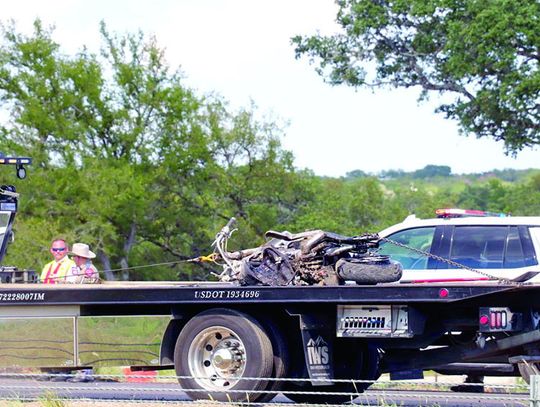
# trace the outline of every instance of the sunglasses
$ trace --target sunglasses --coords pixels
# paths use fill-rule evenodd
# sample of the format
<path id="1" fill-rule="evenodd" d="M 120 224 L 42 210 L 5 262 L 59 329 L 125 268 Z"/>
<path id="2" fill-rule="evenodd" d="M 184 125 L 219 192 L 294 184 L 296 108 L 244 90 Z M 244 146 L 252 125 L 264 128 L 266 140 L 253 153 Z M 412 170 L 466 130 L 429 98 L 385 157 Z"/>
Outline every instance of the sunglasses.
<path id="1" fill-rule="evenodd" d="M 64 248 L 52 248 L 51 250 L 54 252 L 62 252 L 66 250 L 66 247 L 62 247 Z"/>

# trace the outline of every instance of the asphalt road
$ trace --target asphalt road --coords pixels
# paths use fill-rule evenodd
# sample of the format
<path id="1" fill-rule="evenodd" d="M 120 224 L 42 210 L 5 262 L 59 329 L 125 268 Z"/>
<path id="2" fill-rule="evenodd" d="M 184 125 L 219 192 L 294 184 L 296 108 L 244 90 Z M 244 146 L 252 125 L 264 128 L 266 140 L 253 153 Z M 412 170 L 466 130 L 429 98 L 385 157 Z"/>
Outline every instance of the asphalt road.
<path id="1" fill-rule="evenodd" d="M 46 382 L 27 379 L 14 379 L 2 378 L 0 382 L 0 399 L 33 400 L 43 396 L 48 392 L 64 399 L 81 400 L 79 399 L 109 400 L 111 405 L 127 400 L 156 401 L 190 401 L 189 397 L 174 383 L 93 382 L 88 383 Z M 482 394 L 424 391 L 369 390 L 356 399 L 354 404 L 370 406 L 385 405 L 396 405 L 406 407 L 429 406 L 452 407 L 498 407 L 527 406 L 529 402 L 529 395 L 524 393 L 514 394 L 486 393 Z M 275 403 L 291 403 L 293 402 L 281 394 L 274 399 Z"/>

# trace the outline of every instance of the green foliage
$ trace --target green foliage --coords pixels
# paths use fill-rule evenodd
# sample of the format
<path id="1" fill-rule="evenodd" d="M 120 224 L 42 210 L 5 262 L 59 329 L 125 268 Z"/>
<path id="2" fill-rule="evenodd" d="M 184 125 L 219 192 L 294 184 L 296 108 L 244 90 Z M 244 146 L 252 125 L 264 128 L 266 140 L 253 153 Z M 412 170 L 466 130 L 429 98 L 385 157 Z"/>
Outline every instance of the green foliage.
<path id="1" fill-rule="evenodd" d="M 184 85 L 180 71 L 171 71 L 156 41 L 139 33 L 119 37 L 100 27 L 104 45 L 99 56 L 82 49 L 77 55 L 66 55 L 52 39 L 52 31 L 37 21 L 32 36 L 19 35 L 14 26 L 3 27 L 0 43 L 0 110 L 6 119 L 0 121 L 0 152 L 33 157 L 27 180 L 16 182 L 12 173 L 1 183 L 16 184 L 21 196 L 20 214 L 15 225 L 16 238 L 6 257 L 6 264 L 39 269 L 51 258 L 48 249 L 51 239 L 63 235 L 69 242 L 82 241 L 90 244 L 107 279 L 208 279 L 213 266 L 179 263 L 186 259 L 210 253 L 216 232 L 233 216 L 237 217 L 239 232 L 232 238 L 230 249 L 253 247 L 262 243 L 264 232 L 269 229 L 297 232 L 309 229 L 322 229 L 348 235 L 375 232 L 400 221 L 413 212 L 422 217 L 432 217 L 436 208 L 461 206 L 526 215 L 540 215 L 540 173 L 536 171 L 496 171 L 484 174 L 452 175 L 448 166 L 430 165 L 413 172 L 389 169 L 375 176 L 358 169 L 339 179 L 315 177 L 311 172 L 294 169 L 292 154 L 279 145 L 285 130 L 278 123 L 260 120 L 254 105 L 234 111 L 219 97 L 201 97 Z M 361 2 L 355 5 L 382 27 L 389 22 L 381 3 Z M 429 4 L 397 2 L 404 12 L 427 13 Z M 418 47 L 430 48 L 428 39 L 417 38 Z M 154 264 L 153 268 L 137 268 L 125 273 L 126 267 Z"/>
<path id="2" fill-rule="evenodd" d="M 427 165 L 422 169 L 414 171 L 413 178 L 431 178 L 439 176 L 448 177 L 451 173 L 451 169 L 449 166 Z"/>
<path id="3" fill-rule="evenodd" d="M 528 182 L 514 186 L 506 193 L 505 211 L 515 215 L 519 214 L 531 216 L 538 216 L 540 213 L 540 173 L 531 178 Z"/>
<path id="4" fill-rule="evenodd" d="M 421 99 L 427 97 L 429 92 L 444 93 L 453 98 L 451 102 L 441 104 L 438 109 L 448 118 L 458 120 L 462 132 L 503 141 L 507 152 L 513 153 L 540 143 L 540 130 L 538 97 L 540 93 L 540 75 L 538 59 L 540 39 L 540 3 L 535 0 L 409 0 L 405 1 L 337 0 L 339 8 L 337 20 L 342 32 L 331 36 L 318 35 L 293 38 L 297 57 L 307 55 L 312 62 L 318 61 L 316 70 L 332 84 L 345 84 L 353 86 L 371 86 L 418 87 L 422 90 Z M 374 67 L 374 75 L 368 74 Z"/>
<path id="5" fill-rule="evenodd" d="M 505 210 L 504 204 L 507 192 L 500 180 L 496 179 L 492 179 L 487 182 L 488 183 L 467 185 L 464 191 L 459 194 L 457 205 L 461 207 L 472 208 L 481 208 L 485 210 L 496 212 L 504 212 Z"/>
<path id="6" fill-rule="evenodd" d="M 44 407 L 63 407 L 67 406 L 67 405 L 66 401 L 61 399 L 54 391 L 50 390 L 47 390 L 43 396 L 39 397 L 40 404 Z"/>
<path id="7" fill-rule="evenodd" d="M 40 267 L 47 261 L 50 238 L 63 234 L 71 241 L 86 241 L 97 254 L 101 269 L 126 269 L 130 264 L 169 263 L 208 253 L 215 234 L 232 215 L 240 219 L 243 234 L 239 244 L 252 244 L 271 226 L 289 221 L 310 192 L 304 187 L 304 177 L 295 171 L 291 154 L 280 147 L 282 131 L 277 124 L 256 120 L 254 106 L 233 113 L 221 99 L 200 97 L 183 85 L 181 72 L 169 70 L 163 52 L 152 38 L 148 39 L 141 33 L 118 36 L 109 33 L 103 23 L 101 29 L 103 45 L 100 55 L 91 54 L 84 48 L 75 55 L 65 55 L 52 38 L 52 32 L 37 19 L 31 36 L 20 35 L 13 26 L 4 27 L 0 53 L 0 107 L 10 117 L 0 125 L 0 151 L 34 157 L 34 165 L 27 183 L 21 187 L 24 217 L 16 226 L 23 240 L 11 248 L 8 260 L 22 267 Z M 184 265 L 175 267 L 171 264 L 127 274 L 121 271 L 105 273 L 108 279 L 129 278 L 169 279 L 177 274 L 183 278 L 207 278 L 209 270 Z"/>
<path id="8" fill-rule="evenodd" d="M 383 195 L 381 187 L 375 178 L 355 178 L 349 181 L 341 179 L 313 179 L 314 187 L 318 192 L 314 195 L 311 203 L 300 211 L 294 221 L 286 225 L 290 230 L 297 231 L 316 229 L 328 230 L 347 235 L 356 235 L 370 230 L 376 231 L 383 217 Z"/>
<path id="9" fill-rule="evenodd" d="M 345 177 L 349 179 L 352 178 L 358 178 L 367 177 L 368 175 L 368 174 L 361 170 L 357 169 L 346 173 Z"/>

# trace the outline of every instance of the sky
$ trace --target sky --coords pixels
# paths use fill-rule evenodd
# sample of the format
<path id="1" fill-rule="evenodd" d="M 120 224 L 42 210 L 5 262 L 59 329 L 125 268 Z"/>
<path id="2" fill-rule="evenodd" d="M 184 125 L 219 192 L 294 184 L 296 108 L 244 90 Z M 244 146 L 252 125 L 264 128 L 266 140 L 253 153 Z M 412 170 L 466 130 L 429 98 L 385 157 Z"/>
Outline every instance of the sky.
<path id="1" fill-rule="evenodd" d="M 46 25 L 55 25 L 53 37 L 67 54 L 75 52 L 84 45 L 97 53 L 100 45 L 99 23 L 103 20 L 110 32 L 121 34 L 142 30 L 145 34 L 155 36 L 172 68 L 179 67 L 185 76 L 185 83 L 202 94 L 216 93 L 228 100 L 233 108 L 248 107 L 252 101 L 257 107 L 258 114 L 287 124 L 282 141 L 283 148 L 294 152 L 296 168 L 310 168 L 317 175 L 339 177 L 355 169 L 374 174 L 384 170 L 414 171 L 430 164 L 450 166 L 454 174 L 486 172 L 495 169 L 513 168 L 517 169 L 540 168 L 540 148 L 523 150 L 515 157 L 505 156 L 503 143 L 459 135 L 457 124 L 434 112 L 438 100 L 436 95 L 427 103 L 417 103 L 419 89 L 356 90 L 343 86 L 333 87 L 325 83 L 306 59 L 296 60 L 290 38 L 298 34 L 333 33 L 338 29 L 335 21 L 337 6 L 331 0 L 49 0 L 16 0 L 2 3 L 0 21 L 15 20 L 18 31 L 30 33 L 32 21 L 38 16 Z"/>

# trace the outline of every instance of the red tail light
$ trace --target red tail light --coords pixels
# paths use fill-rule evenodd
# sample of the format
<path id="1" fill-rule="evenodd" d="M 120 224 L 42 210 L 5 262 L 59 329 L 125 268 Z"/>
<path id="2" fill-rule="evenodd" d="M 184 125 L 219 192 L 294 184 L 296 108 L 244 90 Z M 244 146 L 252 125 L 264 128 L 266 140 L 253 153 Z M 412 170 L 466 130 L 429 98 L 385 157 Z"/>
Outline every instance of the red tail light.
<path id="1" fill-rule="evenodd" d="M 479 319 L 480 331 L 483 332 L 510 331 L 515 331 L 521 329 L 522 321 L 522 315 L 519 313 L 512 313 L 509 308 L 503 307 L 484 307 L 480 308 Z"/>

